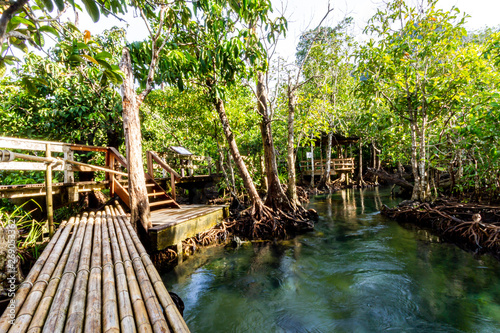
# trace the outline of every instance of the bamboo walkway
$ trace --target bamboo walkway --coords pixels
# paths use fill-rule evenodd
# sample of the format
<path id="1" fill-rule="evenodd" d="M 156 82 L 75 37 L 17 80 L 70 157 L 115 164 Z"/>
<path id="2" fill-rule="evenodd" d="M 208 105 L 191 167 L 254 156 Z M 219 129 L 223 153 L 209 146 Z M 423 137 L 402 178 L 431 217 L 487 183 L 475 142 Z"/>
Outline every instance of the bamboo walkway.
<path id="1" fill-rule="evenodd" d="M 103 211 L 82 214 L 62 223 L 53 237 L 18 290 L 14 298 L 15 306 L 15 314 L 12 320 L 8 307 L 0 319 L 0 332 L 81 332 L 85 331 L 89 333 L 100 332 L 190 332 L 172 300 L 157 271 L 123 211 L 120 207 L 106 206 Z"/>

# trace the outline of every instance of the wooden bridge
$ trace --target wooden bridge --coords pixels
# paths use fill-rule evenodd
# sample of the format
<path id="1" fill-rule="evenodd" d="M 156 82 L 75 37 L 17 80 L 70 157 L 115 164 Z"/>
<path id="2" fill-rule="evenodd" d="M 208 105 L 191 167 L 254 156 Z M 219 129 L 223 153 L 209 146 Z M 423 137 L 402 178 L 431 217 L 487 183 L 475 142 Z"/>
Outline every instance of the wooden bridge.
<path id="1" fill-rule="evenodd" d="M 80 193 L 109 188 L 111 198 L 116 194 L 125 204 L 129 206 L 128 182 L 124 177 L 129 176 L 124 172 L 127 166 L 126 160 L 114 147 L 99 147 L 43 141 L 0 137 L 0 147 L 12 150 L 0 150 L 0 171 L 12 170 L 44 171 L 46 184 L 0 185 L 0 198 L 7 198 L 24 201 L 37 197 L 45 198 L 45 207 L 50 234 L 53 234 L 53 208 L 72 202 L 78 201 Z M 155 152 L 147 151 L 147 162 L 146 185 L 152 213 L 153 227 L 149 233 L 155 248 L 159 250 L 171 245 L 181 244 L 182 240 L 196 235 L 220 222 L 228 213 L 224 206 L 181 206 L 176 201 L 176 186 L 188 188 L 191 196 L 195 188 L 218 180 L 220 175 L 212 173 L 213 165 L 211 159 L 190 154 L 169 153 L 163 159 Z M 105 162 L 103 166 L 93 165 L 74 161 L 74 152 L 92 152 L 100 155 Z M 75 180 L 75 172 L 89 172 L 87 171 L 102 172 L 104 181 L 79 182 Z M 58 171 L 63 172 L 63 183 L 52 183 L 52 173 Z M 178 172 L 165 161 L 170 161 L 181 170 Z M 199 166 L 199 162 L 208 162 L 204 169 Z M 44 157 L 35 155 L 40 151 L 46 152 Z M 207 174 L 194 174 L 203 169 Z M 22 154 L 17 151 L 28 152 L 32 154 Z M 176 216 L 174 222 L 170 216 Z"/>
<path id="2" fill-rule="evenodd" d="M 0 332 L 84 332 L 189 332 L 188 328 L 162 281 L 160 276 L 121 207 L 106 206 L 104 210 L 81 214 L 62 223 L 18 290 L 0 319 Z"/>
<path id="3" fill-rule="evenodd" d="M 304 175 L 311 176 L 314 168 L 314 176 L 321 176 L 326 172 L 327 162 L 324 158 L 320 160 L 314 160 L 314 167 L 309 159 L 309 161 L 305 160 L 299 162 L 300 172 Z M 330 175 L 335 175 L 341 173 L 353 173 L 355 167 L 354 162 L 354 158 L 342 158 L 338 159 L 330 159 Z"/>
<path id="4" fill-rule="evenodd" d="M 0 319 L 0 332 L 59 332 L 63 331 L 116 332 L 120 331 L 161 332 L 190 332 L 177 310 L 151 261 L 122 208 L 106 207 L 104 211 L 85 213 L 62 223 L 55 234 L 53 219 L 54 197 L 57 205 L 78 201 L 80 193 L 108 188 L 111 196 L 118 195 L 125 205 L 129 205 L 126 159 L 113 147 L 99 147 L 33 140 L 0 137 L 0 166 L 0 171 L 17 170 L 40 171 L 45 173 L 45 184 L 0 185 L 0 197 L 15 200 L 27 200 L 38 197 L 45 198 L 45 207 L 50 234 L 52 239 L 19 289 L 13 301 Z M 179 205 L 176 201 L 176 185 L 192 187 L 217 180 L 218 175 L 211 172 L 212 164 L 210 159 L 178 154 L 163 158 L 154 152 L 147 152 L 147 186 L 152 214 L 152 227 L 148 232 L 153 249 L 160 250 L 175 244 L 182 258 L 182 241 L 215 225 L 229 214 L 226 206 L 188 205 Z M 93 152 L 105 162 L 102 166 L 78 162 L 74 158 L 75 152 Z M 102 181 L 75 181 L 75 172 L 101 172 Z M 194 174 L 201 169 L 196 162 L 207 162 L 208 174 Z M 62 172 L 63 183 L 52 182 L 54 172 Z M 178 173 L 167 161 L 180 168 Z"/>

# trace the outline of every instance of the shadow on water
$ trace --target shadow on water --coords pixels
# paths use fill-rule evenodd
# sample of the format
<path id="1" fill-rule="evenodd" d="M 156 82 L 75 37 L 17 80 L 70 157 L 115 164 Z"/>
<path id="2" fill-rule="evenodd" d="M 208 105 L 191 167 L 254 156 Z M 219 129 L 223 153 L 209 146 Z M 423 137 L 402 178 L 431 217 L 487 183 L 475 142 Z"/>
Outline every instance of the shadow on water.
<path id="1" fill-rule="evenodd" d="M 211 248 L 190 259 L 163 277 L 169 289 L 179 294 L 185 303 L 185 318 L 192 332 L 377 332 L 381 331 L 410 332 L 500 332 L 500 264 L 489 256 L 478 258 L 452 245 L 439 242 L 437 238 L 424 231 L 413 228 L 403 228 L 395 222 L 386 219 L 377 212 L 383 203 L 393 207 L 399 201 L 391 198 L 389 189 L 376 189 L 369 190 L 348 190 L 313 198 L 309 206 L 321 215 L 314 232 L 277 244 L 248 244 L 234 250 Z"/>

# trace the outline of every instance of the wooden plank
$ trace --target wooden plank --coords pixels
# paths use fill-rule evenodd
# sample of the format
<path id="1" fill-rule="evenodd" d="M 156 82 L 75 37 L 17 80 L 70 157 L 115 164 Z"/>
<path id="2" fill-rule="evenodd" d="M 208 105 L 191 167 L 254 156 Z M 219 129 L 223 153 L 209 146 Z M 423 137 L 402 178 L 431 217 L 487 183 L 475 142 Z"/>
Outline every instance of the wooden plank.
<path id="1" fill-rule="evenodd" d="M 114 184 L 114 188 L 117 195 L 124 201 L 126 205 L 130 208 L 130 197 L 128 191 L 115 179 L 113 179 Z"/>
<path id="2" fill-rule="evenodd" d="M 161 250 L 169 246 L 177 244 L 183 240 L 194 236 L 214 226 L 221 221 L 228 214 L 224 211 L 228 208 L 224 206 L 215 206 L 213 210 L 206 208 L 212 206 L 207 206 L 203 207 L 199 207 L 193 210 L 198 212 L 193 214 L 191 217 L 182 221 L 177 220 L 177 222 L 172 221 L 172 223 L 155 226 L 149 229 L 149 235 L 152 240 L 154 248 L 157 250 Z"/>
<path id="3" fill-rule="evenodd" d="M 167 171 L 177 179 L 179 179 L 182 177 L 166 163 L 153 152 L 151 151 L 147 151 L 148 155 L 150 155 L 153 160 L 157 163 L 164 169 Z"/>
<path id="4" fill-rule="evenodd" d="M 64 152 L 63 148 L 64 144 L 57 142 L 44 141 L 25 139 L 14 138 L 8 137 L 0 137 L 0 148 L 13 149 L 29 150 L 42 151 L 46 151 L 46 144 L 51 144 L 53 152 L 63 153 Z"/>
<path id="5" fill-rule="evenodd" d="M 11 149 L 29 150 L 40 151 L 45 151 L 46 144 L 50 144 L 52 152 L 61 153 L 67 152 L 71 150 L 76 151 L 88 151 L 105 152 L 109 149 L 107 147 L 91 146 L 75 144 L 49 141 L 36 140 L 26 139 L 7 137 L 0 137 L 0 148 Z"/>
<path id="6" fill-rule="evenodd" d="M 29 171 L 45 171 L 46 169 L 46 164 L 44 163 L 30 162 L 21 162 L 13 161 L 11 162 L 0 162 L 0 170 L 5 170 L 12 171 L 16 170 L 22 171 L 20 170 Z M 63 165 L 61 164 L 60 164 L 51 168 L 54 171 L 63 171 L 64 169 Z"/>

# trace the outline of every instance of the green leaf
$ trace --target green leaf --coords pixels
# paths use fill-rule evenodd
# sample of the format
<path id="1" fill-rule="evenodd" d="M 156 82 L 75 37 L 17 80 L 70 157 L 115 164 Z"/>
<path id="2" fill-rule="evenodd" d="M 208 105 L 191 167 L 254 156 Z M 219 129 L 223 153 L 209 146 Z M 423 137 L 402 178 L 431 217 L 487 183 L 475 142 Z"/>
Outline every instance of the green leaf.
<path id="1" fill-rule="evenodd" d="M 0 59 L 0 78 L 4 76 L 6 73 L 6 66 L 4 61 L 2 60 L 4 59 Z"/>
<path id="2" fill-rule="evenodd" d="M 62 11 L 64 8 L 64 0 L 54 0 L 57 7 L 59 11 Z"/>
<path id="3" fill-rule="evenodd" d="M 47 26 L 41 26 L 38 31 L 50 33 L 59 38 L 60 36 L 57 30 L 53 27 L 49 25 L 45 25 Z"/>
<path id="4" fill-rule="evenodd" d="M 68 58 L 68 61 L 72 61 L 84 63 L 85 61 L 86 60 L 79 55 L 76 55 L 74 54 L 72 55 Z"/>
<path id="5" fill-rule="evenodd" d="M 30 26 L 36 28 L 35 24 L 31 21 L 25 18 L 18 16 L 14 16 L 11 20 L 10 22 L 16 24 L 24 24 L 28 26 Z"/>
<path id="6" fill-rule="evenodd" d="M 99 10 L 94 0 L 82 0 L 88 13 L 94 22 L 97 22 L 99 19 Z"/>
<path id="7" fill-rule="evenodd" d="M 21 50 L 25 53 L 29 52 L 28 51 L 28 48 L 26 44 L 24 43 L 26 42 L 19 42 L 21 43 L 17 42 L 18 43 L 14 42 L 16 43 L 12 43 L 13 46 Z"/>
<path id="8" fill-rule="evenodd" d="M 95 60 L 103 67 L 108 70 L 112 70 L 112 68 L 110 64 L 106 61 L 98 58 L 96 57 L 95 56 Z"/>
<path id="9" fill-rule="evenodd" d="M 81 55 L 81 57 L 82 57 L 93 63 L 97 65 L 99 65 L 99 62 L 95 61 L 97 60 L 92 57 L 88 55 Z"/>
<path id="10" fill-rule="evenodd" d="M 9 64 L 7 65 L 12 65 L 16 62 L 20 62 L 20 59 L 16 58 L 18 57 L 12 56 L 8 55 L 10 56 L 5 56 L 4 59 L 5 63 Z"/>
<path id="11" fill-rule="evenodd" d="M 95 55 L 95 58 L 98 59 L 105 59 L 112 58 L 112 55 L 108 52 L 104 51 L 102 52 L 101 52 Z"/>
<path id="12" fill-rule="evenodd" d="M 52 1 L 50 0 L 42 0 L 43 4 L 49 12 L 52 12 L 54 7 Z"/>

